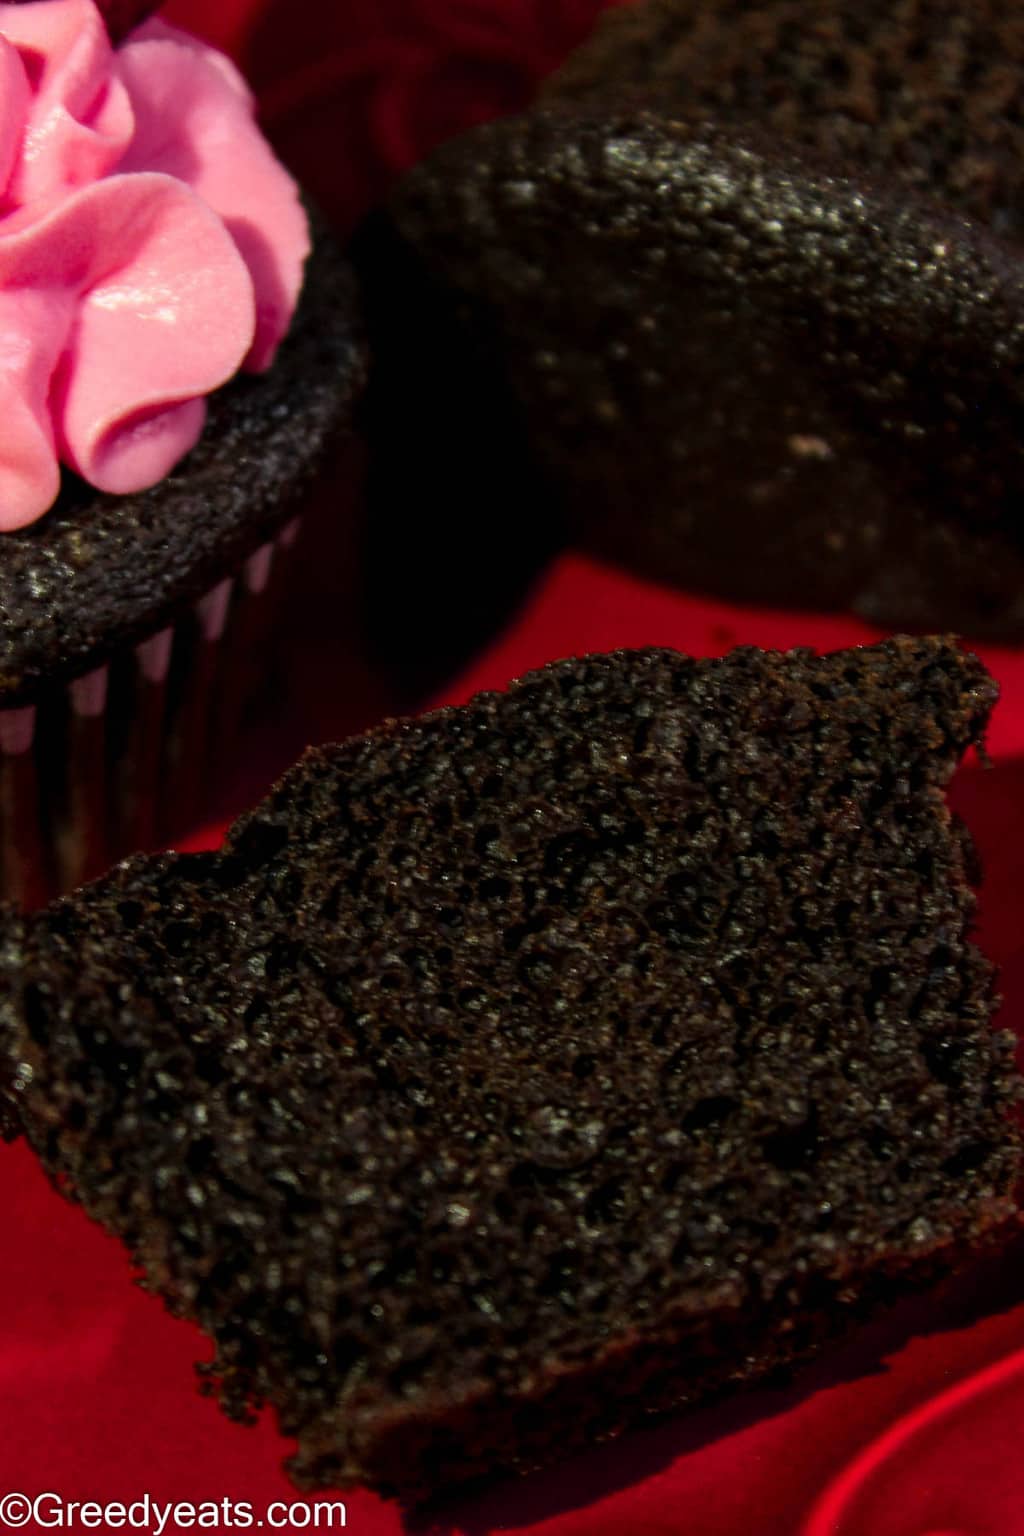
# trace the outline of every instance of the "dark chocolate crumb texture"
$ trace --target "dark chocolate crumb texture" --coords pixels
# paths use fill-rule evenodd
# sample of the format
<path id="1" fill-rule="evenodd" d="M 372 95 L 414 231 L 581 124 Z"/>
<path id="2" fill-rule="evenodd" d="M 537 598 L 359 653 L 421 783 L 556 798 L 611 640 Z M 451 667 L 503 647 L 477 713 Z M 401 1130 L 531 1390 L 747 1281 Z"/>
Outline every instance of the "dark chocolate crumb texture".
<path id="1" fill-rule="evenodd" d="M 128 1245 L 150 1286 L 215 1340 L 210 1378 L 232 1415 L 268 1400 L 299 1447 L 291 1471 L 303 1484 L 364 1483 L 412 1497 L 498 1470 L 523 1470 L 808 1354 L 873 1304 L 933 1278 L 1010 1219 L 1019 1155 L 1009 1109 L 1018 1092 L 1011 1039 L 992 1030 L 993 968 L 971 943 L 970 841 L 948 812 L 943 791 L 962 754 L 980 740 L 997 690 L 979 662 L 946 640 L 899 640 L 823 657 L 744 650 L 703 662 L 662 649 L 561 661 L 496 694 L 309 755 L 214 854 L 137 859 L 37 917 L 10 921 L 0 948 L 0 1035 L 7 1108 L 56 1182 Z"/>
<path id="2" fill-rule="evenodd" d="M 563 97 L 606 96 L 610 88 L 633 85 L 658 92 L 674 111 L 691 119 L 760 125 L 773 135 L 853 167 L 870 168 L 971 214 L 1004 235 L 1024 236 L 1024 14 L 1016 0 L 645 0 L 611 9 L 600 18 L 593 36 L 546 87 L 549 95 Z"/>
<path id="3" fill-rule="evenodd" d="M 111 654 L 175 621 L 193 602 L 305 508 L 311 488 L 345 434 L 366 374 L 365 348 L 353 274 L 320 219 L 296 316 L 270 372 L 259 376 L 241 374 L 209 397 L 207 426 L 199 442 L 183 462 L 154 488 L 134 495 L 104 495 L 65 469 L 59 499 L 48 515 L 21 531 L 3 533 L 0 543 L 0 705 L 32 702 L 42 684 L 64 683 L 107 661 Z"/>
<path id="4" fill-rule="evenodd" d="M 957 628 L 976 635 L 1024 638 L 1024 403 L 1021 390 L 1024 313 L 1020 236 L 1024 223 L 1024 21 L 1005 5 L 722 3 L 624 6 L 554 84 L 544 111 L 477 130 L 417 167 L 363 237 L 362 256 L 380 356 L 371 402 L 384 418 L 428 412 L 439 484 L 450 484 L 465 395 L 493 401 L 489 460 L 532 467 L 532 499 L 574 539 L 645 574 L 744 600 L 854 611 L 886 627 Z M 402 395 L 400 337 L 418 336 L 433 377 L 416 406 Z M 387 309 L 384 282 L 399 279 L 402 298 Z"/>

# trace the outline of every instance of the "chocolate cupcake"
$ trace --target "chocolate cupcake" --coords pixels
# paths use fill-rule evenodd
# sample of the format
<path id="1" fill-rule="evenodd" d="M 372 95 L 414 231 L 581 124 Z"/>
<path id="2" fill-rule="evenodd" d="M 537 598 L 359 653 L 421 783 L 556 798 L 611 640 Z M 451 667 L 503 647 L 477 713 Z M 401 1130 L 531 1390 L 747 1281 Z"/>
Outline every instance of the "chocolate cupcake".
<path id="1" fill-rule="evenodd" d="M 974 854 L 943 793 L 961 756 L 981 742 L 997 689 L 979 661 L 946 639 L 900 640 L 826 656 L 741 649 L 711 661 L 657 649 L 560 661 L 496 693 L 308 755 L 213 853 L 136 859 L 42 913 L 9 922 L 0 937 L 0 1121 L 27 1136 L 54 1182 L 127 1244 L 148 1285 L 216 1342 L 208 1374 L 228 1411 L 243 1419 L 265 1401 L 299 1445 L 291 1470 L 307 1486 L 361 1483 L 415 1497 L 494 1471 L 526 1471 L 646 1418 L 803 1359 L 877 1303 L 929 1282 L 1013 1223 L 1021 1143 L 1009 1112 L 1021 1093 L 1012 1037 L 992 1031 L 994 969 L 972 943 Z"/>
<path id="2" fill-rule="evenodd" d="M 524 516 L 643 573 L 741 600 L 854 611 L 883 626 L 949 626 L 992 638 L 1024 638 L 1024 563 L 1021 362 L 1024 304 L 1017 239 L 1024 216 L 1024 32 L 1007 4 L 959 5 L 664 3 L 613 11 L 596 40 L 551 86 L 543 109 L 466 135 L 412 173 L 359 243 L 381 364 L 371 390 L 377 431 L 414 415 L 408 372 L 400 374 L 400 334 L 421 360 L 417 437 L 447 501 L 470 517 L 474 477 L 452 467 L 454 422 L 490 420 L 485 439 L 472 432 L 475 482 L 500 463 L 497 515 L 506 527 Z M 402 467 L 383 463 L 373 473 L 394 503 Z M 380 273 L 402 297 L 387 308 Z"/>
<path id="3" fill-rule="evenodd" d="M 0 226 L 0 323 L 6 344 L 0 376 L 8 410 L 0 477 L 0 894 L 31 904 L 97 871 L 113 858 L 175 833 L 199 810 L 250 694 L 277 645 L 274 589 L 303 519 L 323 501 L 344 499 L 346 426 L 363 379 L 364 359 L 352 275 L 321 228 L 314 239 L 297 189 L 255 128 L 250 94 L 228 60 L 186 34 L 153 20 L 130 31 L 116 48 L 93 1 L 41 2 L 6 8 L 0 24 L 0 64 L 12 109 L 0 157 L 8 181 Z M 34 157 L 22 147 L 35 141 L 48 147 Z"/>
<path id="4" fill-rule="evenodd" d="M 606 99 L 610 90 L 634 87 L 657 94 L 677 118 L 760 127 L 782 142 L 803 147 L 840 165 L 891 180 L 975 218 L 1003 235 L 1024 236 L 1024 18 L 1013 0 L 696 0 L 645 0 L 606 11 L 597 21 L 593 35 L 544 87 L 548 99 Z"/>

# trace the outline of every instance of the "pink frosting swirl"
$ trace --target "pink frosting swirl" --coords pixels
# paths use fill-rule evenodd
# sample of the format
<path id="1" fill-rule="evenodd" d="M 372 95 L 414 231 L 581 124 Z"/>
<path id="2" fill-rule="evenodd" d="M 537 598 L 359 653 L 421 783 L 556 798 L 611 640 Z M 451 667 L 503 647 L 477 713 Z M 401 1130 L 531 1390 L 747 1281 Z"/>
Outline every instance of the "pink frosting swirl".
<path id="1" fill-rule="evenodd" d="M 5 426 L 0 441 L 0 531 L 19 529 L 43 516 L 58 494 L 62 461 L 100 490 L 127 494 L 156 484 L 194 446 L 204 426 L 206 397 L 240 369 L 268 369 L 294 313 L 309 245 L 308 225 L 295 183 L 276 160 L 255 122 L 253 99 L 233 64 L 203 42 L 155 20 L 143 25 L 115 52 L 93 0 L 39 0 L 32 5 L 0 3 L 0 406 Z"/>

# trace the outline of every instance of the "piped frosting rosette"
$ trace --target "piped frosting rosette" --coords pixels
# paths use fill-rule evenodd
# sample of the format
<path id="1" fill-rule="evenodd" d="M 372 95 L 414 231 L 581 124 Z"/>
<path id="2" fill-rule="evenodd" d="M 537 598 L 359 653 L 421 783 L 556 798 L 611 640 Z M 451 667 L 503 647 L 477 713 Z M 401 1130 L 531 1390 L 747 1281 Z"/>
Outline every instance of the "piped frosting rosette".
<path id="1" fill-rule="evenodd" d="M 198 440 L 206 417 L 205 398 L 242 368 L 257 373 L 269 367 L 294 313 L 309 245 L 308 225 L 296 186 L 257 129 L 252 95 L 228 58 L 187 34 L 157 21 L 146 22 L 114 50 L 94 0 L 42 0 L 30 5 L 0 3 L 0 404 L 5 425 L 0 441 L 0 531 L 18 530 L 43 516 L 58 495 L 62 462 L 101 491 L 125 494 L 143 490 L 165 477 Z"/>

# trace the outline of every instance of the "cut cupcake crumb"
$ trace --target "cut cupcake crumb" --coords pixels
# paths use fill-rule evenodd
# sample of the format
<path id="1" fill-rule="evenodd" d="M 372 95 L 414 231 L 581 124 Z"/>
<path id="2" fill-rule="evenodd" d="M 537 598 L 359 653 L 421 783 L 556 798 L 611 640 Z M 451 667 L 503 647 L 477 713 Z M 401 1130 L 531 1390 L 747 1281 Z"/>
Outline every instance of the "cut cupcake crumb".
<path id="1" fill-rule="evenodd" d="M 978 661 L 948 641 L 904 639 L 824 657 L 743 650 L 704 662 L 659 649 L 559 662 L 496 694 L 309 755 L 214 854 L 136 860 L 40 916 L 8 924 L 0 951 L 0 1041 L 7 1101 L 51 1176 L 128 1245 L 152 1288 L 215 1340 L 210 1382 L 232 1415 L 267 1400 L 299 1447 L 290 1471 L 303 1485 L 366 1484 L 413 1499 L 495 1471 L 525 1471 L 638 1421 L 801 1359 L 875 1304 L 932 1280 L 1011 1219 L 1020 1152 L 1008 1111 L 1019 1090 L 1011 1039 L 992 1030 L 993 968 L 973 945 L 968 838 L 947 810 L 943 791 L 963 753 L 981 740 L 996 688 Z"/>

